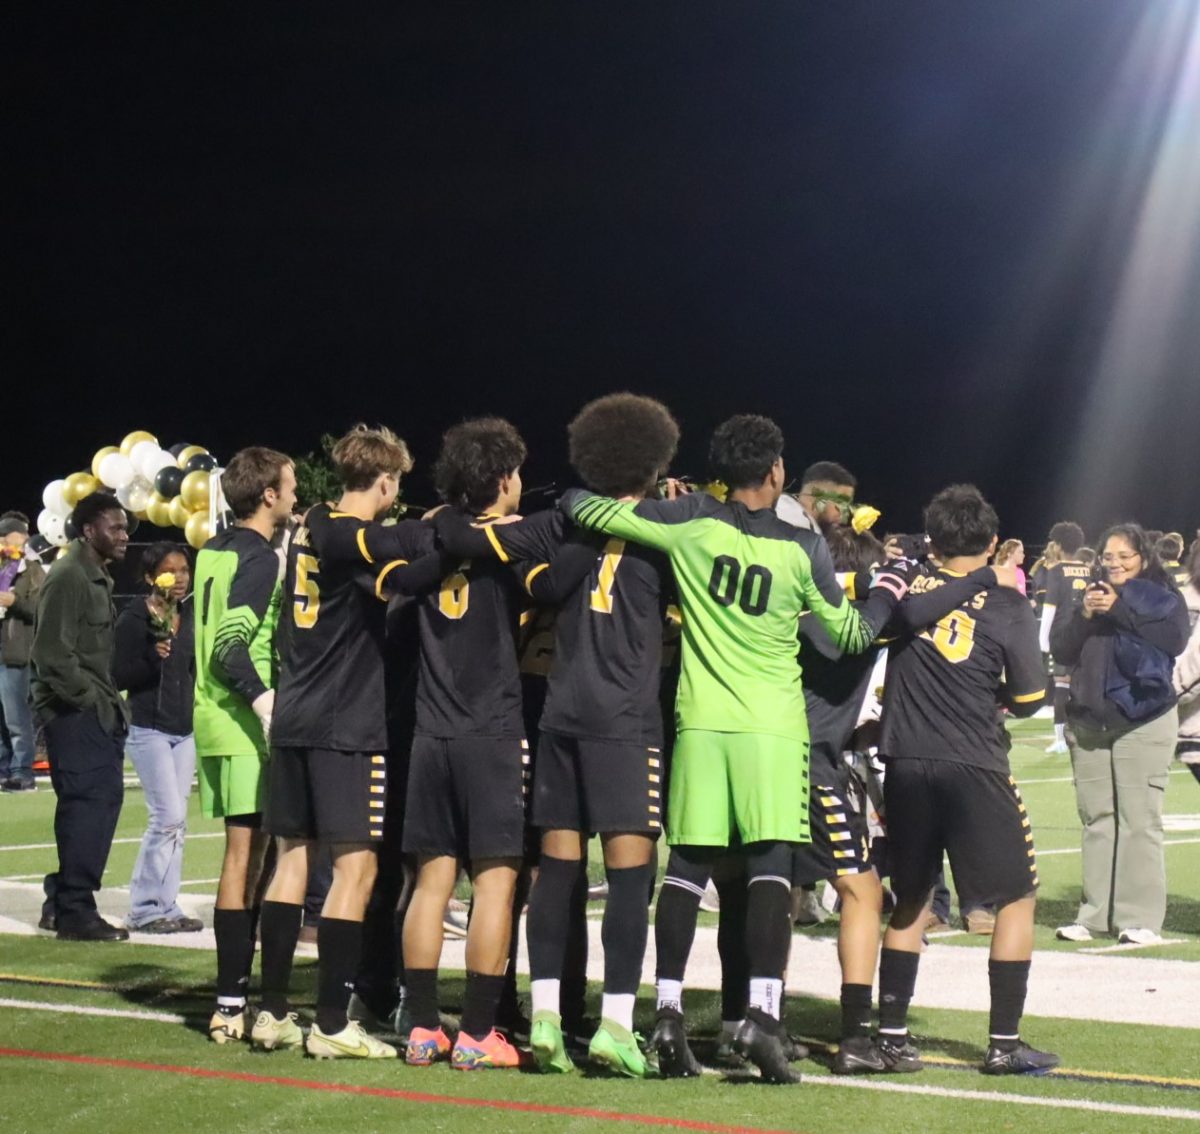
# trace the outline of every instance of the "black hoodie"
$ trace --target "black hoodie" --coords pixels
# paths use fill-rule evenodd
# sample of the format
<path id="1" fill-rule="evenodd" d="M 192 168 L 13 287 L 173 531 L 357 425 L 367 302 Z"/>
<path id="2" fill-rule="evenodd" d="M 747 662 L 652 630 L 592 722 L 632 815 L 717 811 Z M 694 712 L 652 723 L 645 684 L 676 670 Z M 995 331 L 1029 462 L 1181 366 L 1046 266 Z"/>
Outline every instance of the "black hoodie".
<path id="1" fill-rule="evenodd" d="M 189 594 L 179 605 L 180 620 L 178 633 L 172 640 L 171 653 L 165 661 L 157 654 L 156 640 L 145 601 L 136 598 L 121 614 L 116 623 L 112 667 L 113 680 L 118 688 L 127 691 L 133 726 L 151 729 L 171 735 L 184 736 L 192 733 L 195 675 L 194 619 L 192 611 L 192 598 Z"/>

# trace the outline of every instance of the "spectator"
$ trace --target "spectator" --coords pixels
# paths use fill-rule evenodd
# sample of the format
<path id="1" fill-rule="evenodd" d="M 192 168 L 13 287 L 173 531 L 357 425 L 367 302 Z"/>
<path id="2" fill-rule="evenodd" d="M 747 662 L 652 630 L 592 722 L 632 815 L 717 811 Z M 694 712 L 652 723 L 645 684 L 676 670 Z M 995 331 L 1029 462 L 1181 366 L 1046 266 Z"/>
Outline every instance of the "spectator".
<path id="1" fill-rule="evenodd" d="M 38 600 L 31 660 L 36 672 L 32 684 L 34 707 L 43 721 L 57 805 L 54 822 L 59 868 L 45 879 L 46 900 L 39 928 L 56 929 L 59 939 L 90 941 L 126 940 L 129 932 L 104 920 L 96 909 L 95 892 L 99 890 L 123 800 L 124 741 L 127 729 L 126 709 L 110 675 L 114 620 L 112 582 L 106 566 L 124 559 L 128 542 L 128 517 L 116 497 L 95 492 L 77 505 L 71 517 L 79 534 L 49 572 Z"/>
<path id="2" fill-rule="evenodd" d="M 1189 580 L 1182 588 L 1182 594 L 1188 609 L 1192 630 L 1187 646 L 1177 660 L 1174 673 L 1174 687 L 1178 697 L 1179 724 L 1176 757 L 1187 766 L 1195 778 L 1200 782 L 1200 538 L 1193 543 L 1186 565 Z"/>
<path id="3" fill-rule="evenodd" d="M 30 661 L 37 597 L 46 573 L 37 557 L 27 554 L 29 520 L 20 512 L 9 512 L 0 517 L 0 787 L 6 792 L 36 791 L 33 768 L 35 745 L 35 732 L 30 703 Z"/>
<path id="4" fill-rule="evenodd" d="M 200 931 L 201 921 L 186 916 L 177 901 L 180 884 L 189 797 L 196 759 L 192 722 L 195 677 L 194 620 L 190 591 L 191 569 L 186 551 L 174 543 L 159 542 L 147 548 L 142 559 L 144 579 L 154 589 L 146 599 L 133 601 L 116 621 L 113 675 L 116 685 L 127 693 L 132 718 L 127 747 L 142 787 L 148 813 L 148 824 L 133 870 L 130 887 L 131 909 L 127 922 L 128 929 L 159 934 Z"/>
<path id="5" fill-rule="evenodd" d="M 1158 944 L 1167 905 L 1162 814 L 1169 767 L 1177 738 L 1176 694 L 1172 684 L 1173 659 L 1183 651 L 1188 637 L 1188 608 L 1145 533 L 1136 523 L 1111 527 L 1101 542 L 1102 577 L 1089 586 L 1079 607 L 1059 609 L 1050 632 L 1054 659 L 1073 669 L 1067 710 L 1068 734 L 1082 835 L 1083 900 L 1074 924 L 1058 928 L 1059 939 L 1081 942 L 1117 930 L 1121 943 Z"/>
<path id="6" fill-rule="evenodd" d="M 1025 559 L 1025 549 L 1022 541 L 1015 539 L 1009 539 L 1002 543 L 996 553 L 994 562 L 998 566 L 1012 566 L 1017 573 L 1018 589 L 1023 596 L 1028 594 L 1026 575 L 1022 566 Z"/>

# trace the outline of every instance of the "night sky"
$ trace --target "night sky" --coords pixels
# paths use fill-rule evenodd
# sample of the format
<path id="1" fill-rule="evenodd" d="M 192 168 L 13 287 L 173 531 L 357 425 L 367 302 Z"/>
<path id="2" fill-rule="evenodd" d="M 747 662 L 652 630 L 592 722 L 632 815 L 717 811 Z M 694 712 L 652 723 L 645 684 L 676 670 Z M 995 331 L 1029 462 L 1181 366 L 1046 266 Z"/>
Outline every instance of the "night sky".
<path id="1" fill-rule="evenodd" d="M 949 481 L 975 480 L 999 507 L 1004 533 L 1040 543 L 1048 524 L 1071 513 L 1093 527 L 1118 516 L 1190 532 L 1200 522 L 1195 331 L 1129 378 L 1155 410 L 1120 435 L 1079 435 L 1138 209 L 1129 165 L 1142 92 L 1113 103 L 1112 88 L 1141 12 L 1158 0 L 948 0 L 940 3 L 489 3 L 65 6 L 53 17 L 39 4 L 5 20 L 5 127 L 5 506 L 37 513 L 43 483 L 88 465 L 92 452 L 135 428 L 211 447 L 221 458 L 252 442 L 301 453 L 358 420 L 383 421 L 408 438 L 419 464 L 405 495 L 432 500 L 425 477 L 443 429 L 462 417 L 498 412 L 518 424 L 530 446 L 526 485 L 568 481 L 564 424 L 587 398 L 621 388 L 658 395 L 673 408 L 685 431 L 677 472 L 700 477 L 710 428 L 734 411 L 768 412 L 785 430 L 790 471 L 822 457 L 846 462 L 889 529 L 914 529 L 928 495 Z M 1084 493 L 1066 487 L 1081 452 L 1093 455 Z"/>

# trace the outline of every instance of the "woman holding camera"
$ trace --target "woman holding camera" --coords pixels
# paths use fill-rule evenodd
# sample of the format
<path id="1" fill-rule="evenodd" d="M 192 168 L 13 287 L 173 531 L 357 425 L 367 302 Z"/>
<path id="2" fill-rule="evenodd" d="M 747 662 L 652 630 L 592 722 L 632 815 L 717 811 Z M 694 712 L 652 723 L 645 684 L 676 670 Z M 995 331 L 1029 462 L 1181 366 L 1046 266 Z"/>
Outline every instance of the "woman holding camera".
<path id="1" fill-rule="evenodd" d="M 1165 791 L 1177 733 L 1176 694 L 1171 681 L 1175 658 L 1183 651 L 1189 632 L 1188 608 L 1140 526 L 1124 523 L 1108 530 L 1101 544 L 1100 569 L 1078 607 L 1060 609 L 1051 628 L 1051 649 L 1056 660 L 1072 669 L 1067 729 L 1082 836 L 1083 898 L 1075 923 L 1057 930 L 1060 940 L 1087 941 L 1096 933 L 1118 932 L 1121 943 L 1158 944 L 1167 905 L 1162 816 Z"/>

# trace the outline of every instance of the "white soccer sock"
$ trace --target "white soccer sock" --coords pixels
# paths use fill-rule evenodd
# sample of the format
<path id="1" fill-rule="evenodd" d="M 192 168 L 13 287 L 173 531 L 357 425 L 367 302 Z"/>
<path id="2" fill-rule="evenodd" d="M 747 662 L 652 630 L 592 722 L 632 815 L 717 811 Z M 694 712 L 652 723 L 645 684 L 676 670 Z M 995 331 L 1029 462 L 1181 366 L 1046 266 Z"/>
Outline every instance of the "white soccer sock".
<path id="1" fill-rule="evenodd" d="M 602 999 L 601 1016 L 620 1025 L 630 1032 L 633 1027 L 633 1013 L 636 998 L 635 994 L 616 994 L 602 993 Z"/>
<path id="2" fill-rule="evenodd" d="M 531 988 L 532 1010 L 534 1014 L 543 1011 L 551 1012 L 556 1015 L 560 1015 L 560 987 L 561 983 L 559 979 L 539 979 L 531 981 Z"/>
<path id="3" fill-rule="evenodd" d="M 245 997 L 217 996 L 217 1003 L 218 1007 L 231 1010 L 236 1009 L 245 1009 L 247 1002 Z"/>
<path id="4" fill-rule="evenodd" d="M 682 993 L 683 985 L 682 981 L 659 979 L 657 983 L 657 1009 L 661 1010 L 665 1008 L 682 1014 Z"/>
<path id="5" fill-rule="evenodd" d="M 778 1020 L 780 1016 L 783 987 L 783 981 L 775 978 L 752 978 L 750 982 L 749 1005 Z"/>
<path id="6" fill-rule="evenodd" d="M 1065 744 L 1065 723 L 1054 725 L 1056 743 Z"/>
<path id="7" fill-rule="evenodd" d="M 728 1021 L 723 1019 L 721 1026 L 721 1035 L 724 1037 L 731 1037 L 736 1033 L 742 1022 L 741 1020 Z"/>

